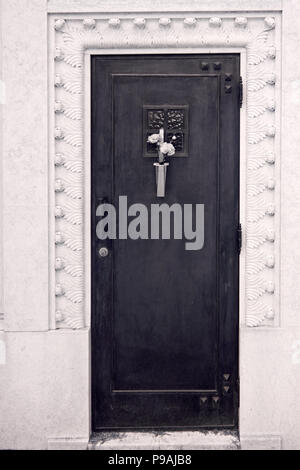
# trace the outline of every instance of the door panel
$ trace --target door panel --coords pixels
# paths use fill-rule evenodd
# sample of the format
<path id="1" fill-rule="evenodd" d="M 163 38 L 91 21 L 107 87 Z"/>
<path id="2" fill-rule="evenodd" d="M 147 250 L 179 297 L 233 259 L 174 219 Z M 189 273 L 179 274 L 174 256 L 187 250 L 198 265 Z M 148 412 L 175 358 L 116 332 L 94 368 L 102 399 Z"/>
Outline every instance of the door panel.
<path id="1" fill-rule="evenodd" d="M 108 429 L 232 427 L 237 426 L 238 290 L 238 256 L 236 233 L 239 221 L 239 107 L 238 103 L 239 55 L 150 56 L 92 57 L 92 322 L 93 430 Z M 96 236 L 96 207 L 104 201 L 114 204 L 117 209 L 120 195 L 127 196 L 127 205 L 142 203 L 150 210 L 152 204 L 205 204 L 204 248 L 196 251 L 186 251 L 185 240 L 142 240 L 120 239 L 100 241 Z M 158 117 L 175 109 L 184 109 L 184 131 L 176 134 L 184 156 L 171 157 L 168 170 L 165 199 L 157 199 L 153 164 L 155 159 L 145 146 L 145 137 L 153 123 L 148 121 L 148 109 L 163 110 Z M 107 258 L 100 258 L 97 251 L 104 246 L 110 250 Z M 208 71 L 201 72 L 202 62 L 209 63 Z"/>

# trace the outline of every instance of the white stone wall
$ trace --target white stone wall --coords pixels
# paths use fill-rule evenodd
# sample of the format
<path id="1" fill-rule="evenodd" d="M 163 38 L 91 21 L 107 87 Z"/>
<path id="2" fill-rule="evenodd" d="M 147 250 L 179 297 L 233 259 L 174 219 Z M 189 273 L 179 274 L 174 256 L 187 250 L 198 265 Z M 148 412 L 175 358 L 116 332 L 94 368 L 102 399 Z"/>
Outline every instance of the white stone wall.
<path id="1" fill-rule="evenodd" d="M 298 236 L 300 225 L 299 185 L 300 169 L 299 153 L 300 145 L 299 123 L 300 117 L 300 68 L 297 49 L 300 43 L 300 24 L 299 20 L 300 4 L 297 0 L 287 0 L 282 2 L 283 11 L 282 86 L 282 129 L 281 162 L 281 196 L 277 204 L 281 205 L 281 252 L 280 287 L 280 325 L 276 330 L 266 328 L 253 330 L 245 329 L 241 330 L 241 347 L 240 356 L 241 378 L 241 429 L 244 436 L 255 435 L 273 433 L 281 436 L 283 449 L 300 449 L 300 401 L 298 395 L 300 380 L 300 291 L 299 287 L 300 275 L 300 257 Z"/>
<path id="2" fill-rule="evenodd" d="M 46 449 L 50 438 L 89 437 L 89 331 L 49 331 L 49 249 L 48 238 L 49 226 L 48 195 L 48 151 L 47 24 L 47 0 L 4 0 L 1 4 L 2 54 L 2 79 L 6 86 L 6 104 L 2 106 L 2 132 L 1 151 L 3 194 L 2 202 L 3 226 L 3 280 L 5 323 L 5 332 L 0 338 L 6 349 L 6 364 L 0 365 L 0 449 Z"/>
<path id="3" fill-rule="evenodd" d="M 298 187 L 300 172 L 300 160 L 298 156 L 300 145 L 300 68 L 297 51 L 300 45 L 300 5 L 298 0 L 206 0 L 201 2 L 194 0 L 151 1 L 125 0 L 87 0 L 2 0 L 0 9 L 1 27 L 2 69 L 0 78 L 6 86 L 6 101 L 1 106 L 1 171 L 3 194 L 1 199 L 2 231 L 2 284 L 3 300 L 0 311 L 5 313 L 5 332 L 0 335 L 0 449 L 45 449 L 65 442 L 74 447 L 85 447 L 90 433 L 90 383 L 89 330 L 51 330 L 50 320 L 52 285 L 50 262 L 52 254 L 49 242 L 49 227 L 52 223 L 49 208 L 53 196 L 49 189 L 49 182 L 53 176 L 53 168 L 49 165 L 48 150 L 53 137 L 48 134 L 48 13 L 85 11 L 101 14 L 106 10 L 125 13 L 129 11 L 167 11 L 171 4 L 171 11 L 209 12 L 235 11 L 240 13 L 244 10 L 278 12 L 282 7 L 282 122 L 280 172 L 281 185 L 276 197 L 276 207 L 281 210 L 280 237 L 281 263 L 276 287 L 280 292 L 278 325 L 274 327 L 240 328 L 240 378 L 241 384 L 240 425 L 241 441 L 244 448 L 271 448 L 300 449 L 300 401 L 298 397 L 300 382 L 300 307 L 298 230 L 300 226 L 300 193 Z"/>

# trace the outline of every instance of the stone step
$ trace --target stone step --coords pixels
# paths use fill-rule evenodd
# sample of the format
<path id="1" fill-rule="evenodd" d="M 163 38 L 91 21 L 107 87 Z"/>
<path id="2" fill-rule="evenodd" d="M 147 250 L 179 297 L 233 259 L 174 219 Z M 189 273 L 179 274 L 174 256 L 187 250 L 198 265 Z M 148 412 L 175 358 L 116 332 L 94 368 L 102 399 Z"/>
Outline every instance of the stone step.
<path id="1" fill-rule="evenodd" d="M 240 444 L 238 436 L 236 432 L 189 431 L 177 431 L 173 432 L 103 432 L 93 434 L 88 446 L 88 450 L 240 450 Z"/>

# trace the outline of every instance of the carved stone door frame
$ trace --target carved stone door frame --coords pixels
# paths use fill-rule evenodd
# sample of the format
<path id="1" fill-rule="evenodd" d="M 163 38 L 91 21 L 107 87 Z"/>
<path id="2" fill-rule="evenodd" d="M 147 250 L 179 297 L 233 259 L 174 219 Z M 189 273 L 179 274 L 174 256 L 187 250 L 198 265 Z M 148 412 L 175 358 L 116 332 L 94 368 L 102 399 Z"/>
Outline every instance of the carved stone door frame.
<path id="1" fill-rule="evenodd" d="M 65 328 L 81 329 L 90 327 L 90 107 L 90 58 L 92 54 L 211 53 L 217 52 L 226 53 L 237 52 L 241 54 L 241 73 L 244 84 L 244 102 L 241 110 L 240 217 L 243 228 L 243 245 L 240 261 L 240 296 L 241 328 L 279 325 L 279 299 L 280 171 L 279 167 L 280 147 L 281 14 L 275 11 L 267 14 L 259 12 L 230 13 L 218 12 L 143 13 L 85 14 L 72 12 L 49 15 L 49 190 L 50 212 L 50 324 L 52 329 Z"/>

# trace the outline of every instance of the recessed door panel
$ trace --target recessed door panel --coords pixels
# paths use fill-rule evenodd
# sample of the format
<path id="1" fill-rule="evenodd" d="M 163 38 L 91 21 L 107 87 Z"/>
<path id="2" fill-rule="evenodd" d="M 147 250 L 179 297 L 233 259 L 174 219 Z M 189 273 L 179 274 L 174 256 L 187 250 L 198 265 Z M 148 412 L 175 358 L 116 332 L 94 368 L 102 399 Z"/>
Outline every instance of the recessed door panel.
<path id="1" fill-rule="evenodd" d="M 92 331 L 93 430 L 115 429 L 235 427 L 237 423 L 238 285 L 238 251 L 237 242 L 239 186 L 239 55 L 221 55 L 92 57 Z M 155 176 L 156 146 L 147 142 L 148 135 L 157 133 L 162 128 L 166 140 L 174 143 L 175 155 L 169 156 L 164 198 L 157 198 Z M 171 209 L 175 205 L 182 216 L 182 237 L 153 237 L 152 206 L 161 204 Z M 204 243 L 202 249 L 186 249 L 184 209 L 191 207 L 194 223 L 196 219 L 196 207 L 200 203 L 204 208 Z M 113 239 L 99 240 L 96 234 L 98 221 L 97 208 L 103 201 L 116 207 L 116 235 Z M 147 224 L 142 227 L 143 236 L 133 240 L 128 234 L 128 228 L 135 217 L 131 215 L 137 203 L 147 209 Z M 170 210 L 170 231 L 174 230 L 175 214 Z M 208 62 L 210 68 L 203 73 L 200 66 L 202 61 Z M 106 256 L 99 256 L 99 248 L 106 248 Z"/>

